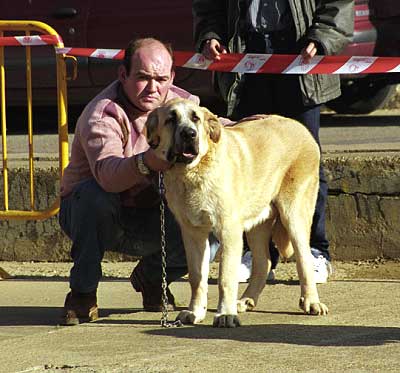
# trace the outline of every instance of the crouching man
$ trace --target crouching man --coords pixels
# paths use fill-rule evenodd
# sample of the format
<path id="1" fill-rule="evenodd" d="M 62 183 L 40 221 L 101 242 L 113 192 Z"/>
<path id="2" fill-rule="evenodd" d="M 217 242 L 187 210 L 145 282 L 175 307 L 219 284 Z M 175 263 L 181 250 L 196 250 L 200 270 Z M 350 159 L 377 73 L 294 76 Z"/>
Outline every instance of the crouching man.
<path id="1" fill-rule="evenodd" d="M 145 311 L 159 311 L 161 307 L 161 271 L 159 197 L 154 180 L 159 172 L 167 169 L 172 165 L 156 157 L 147 143 L 144 131 L 144 125 L 149 113 L 167 100 L 177 97 L 187 98 L 199 103 L 199 98 L 173 85 L 174 76 L 172 51 L 169 46 L 153 38 L 133 40 L 126 49 L 123 64 L 119 67 L 117 80 L 107 87 L 88 104 L 78 120 L 72 146 L 70 163 L 66 169 L 61 184 L 61 206 L 59 218 L 60 226 L 72 241 L 71 256 L 74 262 L 70 275 L 70 292 L 66 295 L 62 324 L 75 325 L 81 322 L 94 320 L 98 317 L 97 288 L 102 274 L 101 263 L 106 249 L 142 257 L 130 278 L 133 288 L 142 294 Z M 185 254 L 179 228 L 170 211 L 166 209 L 167 269 L 167 282 L 170 283 L 187 273 Z M 174 298 L 167 287 L 170 309 L 174 308 Z"/>

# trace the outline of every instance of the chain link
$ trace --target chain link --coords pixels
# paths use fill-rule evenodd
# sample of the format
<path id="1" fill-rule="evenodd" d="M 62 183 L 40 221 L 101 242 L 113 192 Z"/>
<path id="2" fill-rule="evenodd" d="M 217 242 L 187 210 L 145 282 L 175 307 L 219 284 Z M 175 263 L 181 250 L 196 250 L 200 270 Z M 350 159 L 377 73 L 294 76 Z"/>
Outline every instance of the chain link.
<path id="1" fill-rule="evenodd" d="M 165 191 L 164 176 L 162 172 L 159 172 L 159 180 L 160 204 L 160 218 L 161 240 L 161 250 L 162 272 L 162 294 L 161 299 L 162 303 L 162 307 L 161 326 L 169 328 L 170 327 L 179 327 L 183 325 L 179 319 L 174 322 L 168 322 L 168 303 L 167 290 L 168 282 L 167 284 L 166 263 L 166 245 L 165 222 L 165 206 L 164 201 Z"/>

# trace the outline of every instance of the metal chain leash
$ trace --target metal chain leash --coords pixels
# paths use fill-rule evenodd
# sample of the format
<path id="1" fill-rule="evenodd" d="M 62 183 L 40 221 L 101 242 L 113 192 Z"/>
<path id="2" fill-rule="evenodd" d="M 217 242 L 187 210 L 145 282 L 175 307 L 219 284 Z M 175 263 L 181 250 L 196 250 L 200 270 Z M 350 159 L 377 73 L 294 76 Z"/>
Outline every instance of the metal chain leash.
<path id="1" fill-rule="evenodd" d="M 159 172 L 159 180 L 160 204 L 160 218 L 161 240 L 161 250 L 162 272 L 162 281 L 161 285 L 162 289 L 161 299 L 162 303 L 162 314 L 160 322 L 162 327 L 178 327 L 182 326 L 182 322 L 179 319 L 174 322 L 168 322 L 168 301 L 167 290 L 168 282 L 167 284 L 166 263 L 166 244 L 165 221 L 165 210 L 164 199 L 165 193 L 164 176 L 162 172 Z"/>

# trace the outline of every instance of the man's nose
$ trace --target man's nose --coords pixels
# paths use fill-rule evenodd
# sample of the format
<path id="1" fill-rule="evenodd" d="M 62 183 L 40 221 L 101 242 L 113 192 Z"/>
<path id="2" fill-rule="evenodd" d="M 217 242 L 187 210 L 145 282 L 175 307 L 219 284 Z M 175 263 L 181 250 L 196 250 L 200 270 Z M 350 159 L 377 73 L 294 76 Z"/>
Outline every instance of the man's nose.
<path id="1" fill-rule="evenodd" d="M 157 84 L 156 80 L 152 79 L 151 78 L 148 82 L 147 89 L 152 92 L 155 92 L 157 89 Z"/>

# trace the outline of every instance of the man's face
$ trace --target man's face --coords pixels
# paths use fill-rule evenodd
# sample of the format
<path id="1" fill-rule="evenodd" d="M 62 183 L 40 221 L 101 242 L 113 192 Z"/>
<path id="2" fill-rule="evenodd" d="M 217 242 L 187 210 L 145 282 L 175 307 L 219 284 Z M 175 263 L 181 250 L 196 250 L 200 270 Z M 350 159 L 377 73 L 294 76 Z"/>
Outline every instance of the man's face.
<path id="1" fill-rule="evenodd" d="M 136 107 L 145 112 L 148 112 L 158 107 L 163 103 L 172 84 L 174 76 L 172 69 L 172 59 L 168 52 L 162 45 L 153 44 L 139 48 L 131 58 L 131 69 L 128 76 L 124 66 L 121 66 L 119 72 L 119 79 L 121 82 L 125 93 L 130 100 Z"/>

